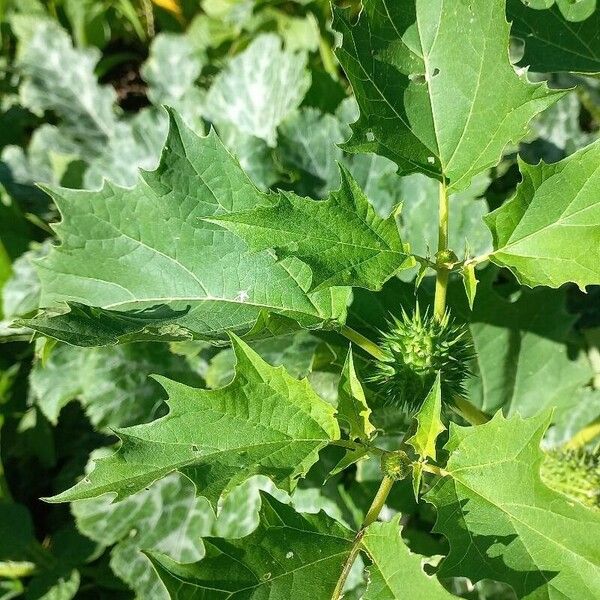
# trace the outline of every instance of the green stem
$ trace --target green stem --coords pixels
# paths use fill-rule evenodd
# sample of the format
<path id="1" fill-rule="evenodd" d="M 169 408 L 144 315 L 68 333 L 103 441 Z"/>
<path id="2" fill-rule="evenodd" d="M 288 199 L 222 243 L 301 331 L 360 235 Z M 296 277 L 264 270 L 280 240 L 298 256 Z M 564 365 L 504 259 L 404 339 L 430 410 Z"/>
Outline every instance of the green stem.
<path id="1" fill-rule="evenodd" d="M 377 519 L 394 484 L 395 480 L 385 475 L 376 494 L 376 495 L 366 515 L 361 528 L 363 530 L 377 520 Z"/>
<path id="2" fill-rule="evenodd" d="M 600 418 L 597 418 L 577 433 L 565 446 L 567 449 L 576 449 L 586 445 L 600 435 Z"/>
<path id="3" fill-rule="evenodd" d="M 426 463 L 422 463 L 421 462 L 423 471 L 434 474 L 440 477 L 444 477 L 449 475 L 449 472 L 437 466 Z"/>
<path id="4" fill-rule="evenodd" d="M 472 425 L 480 425 L 486 423 L 490 420 L 490 417 L 461 396 L 455 395 L 453 398 L 454 405 L 450 407 Z"/>
<path id="5" fill-rule="evenodd" d="M 436 281 L 434 307 L 434 317 L 439 321 L 443 320 L 446 310 L 446 300 L 449 275 L 448 269 L 443 263 L 447 262 L 441 258 L 443 253 L 448 250 L 449 230 L 449 206 L 447 188 L 444 179 L 439 186 L 439 212 L 438 235 L 438 258 Z"/>
<path id="6" fill-rule="evenodd" d="M 363 537 L 367 527 L 376 521 L 394 484 L 394 480 L 385 475 L 361 526 L 355 537 L 350 553 L 345 563 L 341 574 L 339 578 L 332 596 L 332 600 L 341 600 L 344 586 L 353 565 L 360 551 Z"/>
<path id="7" fill-rule="evenodd" d="M 335 80 L 339 79 L 335 55 L 326 37 L 322 36 L 319 43 L 319 52 L 325 71 Z"/>
<path id="8" fill-rule="evenodd" d="M 375 358 L 379 360 L 385 360 L 386 356 L 376 344 L 361 334 L 349 327 L 345 325 L 340 330 L 341 334 Z"/>

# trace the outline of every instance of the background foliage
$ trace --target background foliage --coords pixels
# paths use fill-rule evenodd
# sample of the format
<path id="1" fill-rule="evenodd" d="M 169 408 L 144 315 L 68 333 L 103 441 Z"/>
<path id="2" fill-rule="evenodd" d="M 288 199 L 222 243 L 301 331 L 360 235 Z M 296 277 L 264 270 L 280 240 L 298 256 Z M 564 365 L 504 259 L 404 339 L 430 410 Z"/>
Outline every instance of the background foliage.
<path id="1" fill-rule="evenodd" d="M 416 254 L 429 257 L 436 249 L 437 182 L 404 166 L 403 156 L 351 153 L 369 137 L 356 126 L 358 106 L 333 50 L 339 42 L 328 1 L 192 0 L 0 0 L 0 481 L 0 598 L 168 598 L 177 584 L 173 572 L 201 587 L 221 576 L 225 543 L 253 573 L 263 568 L 255 540 L 274 552 L 295 531 L 305 531 L 296 555 L 281 557 L 282 570 L 256 582 L 239 581 L 239 589 L 268 587 L 272 576 L 285 582 L 289 571 L 310 564 L 315 546 L 324 552 L 318 573 L 325 587 L 333 575 L 327 560 L 350 553 L 349 530 L 360 525 L 381 478 L 376 460 L 365 460 L 324 480 L 344 456 L 341 448 L 327 447 L 315 466 L 316 453 L 339 434 L 331 406 L 337 406 L 354 438 L 385 427 L 378 444 L 392 449 L 407 426 L 406 415 L 355 378 L 369 373 L 364 355 L 347 356 L 347 343 L 334 333 L 289 330 L 288 316 L 308 326 L 320 320 L 341 320 L 374 339 L 390 315 L 412 306 L 417 265 L 384 284 L 373 276 L 396 269 L 406 261 L 407 243 Z M 583 431 L 591 447 L 600 428 L 600 287 L 584 289 L 590 264 L 565 277 L 562 264 L 544 260 L 540 248 L 529 237 L 520 252 L 541 253 L 537 266 L 553 289 L 520 287 L 507 265 L 526 283 L 540 276 L 522 266 L 498 214 L 481 219 L 500 207 L 519 213 L 520 194 L 508 204 L 520 179 L 519 161 L 557 163 L 597 140 L 600 123 L 600 86 L 591 73 L 600 71 L 600 11 L 594 0 L 508 0 L 507 13 L 512 23 L 511 62 L 519 72 L 529 65 L 529 78 L 566 91 L 548 110 L 533 119 L 524 141 L 505 149 L 499 164 L 488 169 L 486 156 L 454 168 L 475 176 L 470 184 L 453 186 L 450 244 L 462 257 L 490 253 L 493 243 L 507 245 L 495 262 L 476 272 L 480 285 L 471 311 L 459 279 L 450 283 L 449 302 L 458 319 L 468 322 L 477 354 L 467 386 L 471 402 L 489 414 L 501 411 L 486 430 L 438 432 L 450 446 L 469 437 L 482 448 L 488 435 L 508 458 L 514 433 L 539 442 L 548 450 L 559 448 Z M 299 234 L 291 253 L 310 265 L 314 280 L 292 256 L 284 266 L 265 252 L 241 265 L 212 257 L 210 242 L 199 247 L 209 267 L 187 287 L 180 271 L 170 284 L 198 297 L 214 299 L 190 310 L 174 301 L 167 312 L 146 312 L 141 320 L 113 323 L 104 330 L 52 330 L 59 342 L 40 337 L 30 345 L 32 330 L 12 323 L 69 294 L 75 276 L 90 278 L 87 297 L 80 297 L 80 322 L 85 324 L 92 303 L 138 309 L 142 298 L 155 297 L 168 271 L 156 264 L 156 279 L 139 282 L 139 298 L 129 299 L 103 279 L 112 255 L 99 243 L 96 262 L 55 255 L 36 270 L 35 263 L 50 252 L 59 207 L 76 206 L 82 219 L 99 209 L 120 220 L 124 198 L 139 197 L 149 215 L 166 182 L 150 172 L 143 175 L 146 188 L 135 188 L 139 171 L 156 169 L 167 138 L 170 118 L 163 104 L 177 112 L 168 142 L 202 158 L 207 172 L 214 163 L 240 165 L 257 187 L 231 198 L 230 212 L 261 201 L 268 190 L 278 190 L 287 203 L 264 209 L 263 219 L 318 223 L 310 240 Z M 246 382 L 233 378 L 236 360 L 253 366 L 257 383 L 290 393 L 275 404 L 283 424 L 310 389 L 293 378 L 308 377 L 318 408 L 291 424 L 306 442 L 285 450 L 296 471 L 276 470 L 256 448 L 230 474 L 222 454 L 205 462 L 220 473 L 209 489 L 215 502 L 224 488 L 230 491 L 215 510 L 187 478 L 175 472 L 153 484 L 138 481 L 116 505 L 105 496 L 52 505 L 38 500 L 89 481 L 89 461 L 112 454 L 116 429 L 136 425 L 136 431 L 152 431 L 151 421 L 184 402 L 190 385 L 214 402 L 227 383 L 243 390 Z M 520 573 L 504 584 L 469 555 L 470 571 L 455 566 L 470 548 L 460 527 L 440 535 L 431 503 L 416 505 L 409 482 L 403 480 L 388 499 L 388 517 L 400 512 L 404 545 L 396 534 L 400 516 L 371 530 L 364 543 L 371 561 L 366 577 L 359 563 L 347 581 L 347 597 L 364 598 L 394 598 L 406 581 L 385 583 L 389 548 L 408 572 L 418 561 L 408 548 L 434 565 L 447 554 L 438 584 L 419 569 L 410 584 L 425 597 L 461 597 L 494 600 L 532 596 Z M 427 498 L 443 516 L 470 500 L 470 526 L 486 541 L 485 518 L 501 521 L 505 532 L 534 547 L 539 531 L 558 532 L 570 518 L 585 539 L 596 534 L 577 504 L 568 515 L 555 512 L 539 523 L 524 498 L 518 515 L 507 503 L 501 481 L 488 505 L 475 502 L 486 482 L 469 480 L 460 469 L 472 459 L 466 452 L 446 466 L 451 475 L 429 491 Z M 245 308 L 228 317 L 227 329 L 238 330 L 264 316 L 265 306 L 281 313 L 265 325 L 274 336 L 227 347 L 225 329 L 216 330 L 211 319 L 220 309 L 219 292 L 203 285 L 228 272 L 221 296 L 235 295 Z M 330 229 L 339 227 L 335 210 L 358 197 L 351 210 L 375 224 L 376 232 L 349 228 L 349 240 L 360 240 L 364 269 L 348 273 L 344 253 L 316 245 Z M 581 175 L 598 167 L 584 152 L 559 167 L 549 163 L 542 175 L 521 164 L 526 183 L 534 189 L 562 168 Z M 569 558 L 573 582 L 554 581 L 557 588 L 583 589 L 598 574 L 588 573 L 583 540 Z M 232 256 L 243 244 L 233 232 L 251 231 L 253 223 L 220 217 Z M 530 550 L 531 570 L 550 570 L 566 557 L 554 546 L 542 558 Z M 274 247 L 284 257 L 290 240 L 253 236 L 254 251 Z M 523 488 L 543 490 L 536 475 L 510 464 Z M 202 443 L 212 449 L 227 443 L 218 429 L 206 429 Z M 78 245 L 77 217 L 62 226 L 65 244 Z M 575 239 L 592 266 L 599 256 L 592 239 Z M 271 278 L 284 290 L 277 298 L 255 285 L 258 278 Z M 427 276 L 417 291 L 423 306 L 431 302 L 433 283 Z M 530 443 L 521 449 L 531 465 L 540 463 L 539 449 Z M 452 156 L 423 157 L 423 166 L 434 171 Z M 276 440 L 287 432 L 264 420 L 265 434 Z M 539 491 L 539 503 L 551 511 L 555 492 Z M 222 398 L 220 424 L 237 417 Z M 222 149 L 213 133 L 200 142 L 185 129 L 204 136 L 214 129 L 229 152 Z M 483 127 L 484 106 L 475 108 L 473 127 Z M 163 159 L 182 171 L 189 165 L 166 153 Z M 182 339 L 184 325 L 208 341 Z M 300 204 L 286 191 L 324 201 Z M 300 583 L 309 599 L 315 574 Z M 215 206 L 203 206 L 199 219 L 215 216 Z M 400 233 L 380 219 L 395 214 Z M 308 475 L 295 490 L 288 483 L 300 473 Z M 368 290 L 342 288 L 358 278 Z M 160 332 L 172 341 L 143 342 Z M 249 412 L 262 399 L 247 393 Z M 173 207 L 172 224 L 182 217 L 183 206 Z M 534 533 L 519 529 L 522 518 L 533 524 Z M 102 197 L 84 194 L 107 183 Z M 567 203 L 570 191 L 567 184 L 557 192 Z M 168 243 L 178 248 L 175 233 L 167 232 Z M 179 193 L 185 181 L 167 181 Z M 86 347 L 68 345 L 74 334 Z M 360 413 L 367 398 L 373 414 Z M 182 258 L 183 265 L 194 265 L 194 255 Z M 151 373 L 176 382 L 163 385 Z M 196 427 L 188 412 L 183 426 Z M 271 369 L 282 364 L 289 375 Z M 490 60 L 490 74 L 501 72 Z"/>

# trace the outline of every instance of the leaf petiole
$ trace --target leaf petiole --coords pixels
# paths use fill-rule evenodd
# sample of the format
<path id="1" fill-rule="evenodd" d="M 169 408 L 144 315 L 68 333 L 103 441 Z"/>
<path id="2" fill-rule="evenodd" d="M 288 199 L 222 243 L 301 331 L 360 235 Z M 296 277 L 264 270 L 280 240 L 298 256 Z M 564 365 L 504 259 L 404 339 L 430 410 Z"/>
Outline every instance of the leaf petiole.
<path id="1" fill-rule="evenodd" d="M 472 404 L 468 400 L 458 395 L 453 396 L 453 402 L 449 407 L 465 419 L 470 425 L 480 425 L 486 423 L 490 420 L 490 417 Z"/>
<path id="2" fill-rule="evenodd" d="M 383 360 L 387 357 L 376 344 L 361 334 L 348 326 L 344 325 L 340 330 L 341 334 L 373 357 L 379 360 Z"/>

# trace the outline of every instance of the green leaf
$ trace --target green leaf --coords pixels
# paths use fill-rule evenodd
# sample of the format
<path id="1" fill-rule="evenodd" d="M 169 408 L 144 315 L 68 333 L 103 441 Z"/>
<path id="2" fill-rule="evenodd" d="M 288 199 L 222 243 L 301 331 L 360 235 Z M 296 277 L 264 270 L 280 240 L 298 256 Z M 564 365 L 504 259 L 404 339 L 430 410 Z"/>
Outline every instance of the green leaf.
<path id="1" fill-rule="evenodd" d="M 441 420 L 441 385 L 440 374 L 438 373 L 435 383 L 415 416 L 417 423 L 417 429 L 414 435 L 405 442 L 411 445 L 422 460 L 426 460 L 430 458 L 435 461 L 436 459 L 436 442 L 439 435 L 446 430 Z"/>
<path id="2" fill-rule="evenodd" d="M 525 6 L 522 0 L 507 0 L 507 14 L 512 23 L 511 34 L 525 42 L 524 56 L 518 63 L 523 66 L 529 66 L 532 70 L 540 72 L 553 72 L 562 71 L 591 73 L 600 71 L 600 10 L 594 11 L 590 17 L 575 23 L 565 20 L 556 4 L 547 10 L 538 10 Z"/>
<path id="3" fill-rule="evenodd" d="M 267 362 L 274 366 L 282 365 L 291 376 L 298 378 L 307 377 L 311 372 L 317 349 L 322 341 L 306 331 L 300 331 L 295 333 L 255 341 L 249 345 Z M 233 379 L 235 370 L 235 354 L 233 350 L 228 348 L 223 350 L 211 359 L 209 366 L 203 376 L 209 388 L 223 387 Z"/>
<path id="4" fill-rule="evenodd" d="M 166 105 L 177 110 L 189 127 L 199 132 L 203 131 L 202 116 L 204 97 L 204 91 L 195 85 L 196 81 L 200 75 L 205 57 L 196 51 L 191 41 L 185 34 L 161 33 L 152 40 L 149 57 L 142 67 L 140 73 L 143 78 L 148 84 L 148 97 L 155 106 Z"/>
<path id="5" fill-rule="evenodd" d="M 467 263 L 461 269 L 461 274 L 470 309 L 473 310 L 477 288 L 479 282 L 476 275 L 476 267 L 474 263 Z"/>
<path id="6" fill-rule="evenodd" d="M 20 89 L 21 102 L 34 112 L 40 114 L 49 109 L 63 120 L 64 127 L 71 137 L 90 147 L 100 148 L 110 135 L 116 125 L 117 117 L 115 110 L 116 94 L 111 86 L 99 86 L 93 70 L 101 55 L 97 48 L 75 49 L 69 36 L 56 21 L 30 16 L 13 17 L 12 25 L 19 42 L 17 54 L 17 66 L 24 79 Z"/>
<path id="7" fill-rule="evenodd" d="M 40 289 L 40 282 L 32 262 L 47 255 L 50 249 L 50 243 L 46 242 L 26 252 L 12 263 L 12 273 L 2 288 L 2 312 L 7 320 L 36 311 L 39 305 Z"/>
<path id="8" fill-rule="evenodd" d="M 281 49 L 281 40 L 277 35 L 265 34 L 256 38 L 244 52 L 230 60 L 227 66 L 215 79 L 206 97 L 205 112 L 206 117 L 217 124 L 223 121 L 229 122 L 242 131 L 262 139 L 271 146 L 276 146 L 277 128 L 286 116 L 298 107 L 310 85 L 311 78 L 306 68 L 307 56 L 303 53 L 293 53 Z"/>
<path id="9" fill-rule="evenodd" d="M 295 191 L 322 198 L 340 185 L 340 174 L 337 164 L 342 161 L 343 155 L 337 144 L 343 142 L 345 138 L 341 123 L 334 115 L 323 113 L 313 107 L 305 107 L 291 115 L 281 124 L 277 155 L 284 167 L 298 171 L 300 178 Z"/>
<path id="10" fill-rule="evenodd" d="M 79 532 L 107 547 L 116 544 L 111 551 L 110 565 L 115 574 L 125 581 L 140 597 L 161 600 L 170 598 L 149 560 L 142 551 L 158 552 L 180 563 L 191 563 L 202 559 L 206 555 L 202 538 L 211 533 L 215 516 L 206 498 L 196 498 L 195 486 L 182 475 L 172 474 L 144 490 L 120 502 L 113 503 L 108 496 L 74 502 L 71 507 Z"/>
<path id="11" fill-rule="evenodd" d="M 90 164 L 84 176 L 84 187 L 88 189 L 97 189 L 102 188 L 105 178 L 118 185 L 131 187 L 138 182 L 140 169 L 155 169 L 158 163 L 161 149 L 165 142 L 168 123 L 163 110 L 147 108 L 141 111 L 128 121 L 119 121 L 112 132 L 112 136 L 102 148 L 99 153 L 89 153 L 82 148 L 82 156 Z"/>
<path id="12" fill-rule="evenodd" d="M 597 0 L 556 0 L 556 3 L 566 20 L 573 22 L 579 22 L 588 19 L 596 10 Z"/>
<path id="13" fill-rule="evenodd" d="M 239 540 L 211 538 L 205 540 L 207 554 L 204 560 L 192 565 L 181 565 L 157 555 L 151 557 L 158 574 L 171 594 L 190 599 L 210 598 L 214 600 L 232 598 L 283 600 L 330 600 L 344 563 L 350 552 L 354 534 L 323 513 L 309 515 L 296 513 L 291 507 L 263 494 L 260 524 L 255 532 Z"/>
<path id="14" fill-rule="evenodd" d="M 596 132 L 583 131 L 580 121 L 581 105 L 577 93 L 573 91 L 567 95 L 535 119 L 532 124 L 532 132 L 538 139 L 536 145 L 540 146 L 540 140 L 546 146 L 542 146 L 543 151 L 541 158 L 548 163 L 553 163 L 558 161 L 593 142 L 598 136 Z M 522 156 L 529 162 L 538 162 L 540 157 L 535 154 L 536 142 L 533 141 L 534 155 L 533 160 L 528 160 L 528 146 L 522 147 Z"/>
<path id="15" fill-rule="evenodd" d="M 358 107 L 354 98 L 350 97 L 342 102 L 334 115 L 323 113 L 314 108 L 306 107 L 288 117 L 280 126 L 277 156 L 283 166 L 293 170 L 293 175 L 299 178 L 293 182 L 293 188 L 296 193 L 320 199 L 340 186 L 340 173 L 336 163 L 341 162 L 349 170 L 379 215 L 383 217 L 389 216 L 395 206 L 400 203 L 401 179 L 396 175 L 397 167 L 393 162 L 375 154 L 345 155 L 338 145 L 350 136 L 351 130 L 348 124 L 358 118 Z"/>
<path id="16" fill-rule="evenodd" d="M 383 219 L 378 217 L 366 197 L 346 169 L 341 168 L 342 182 L 340 190 L 333 192 L 325 201 L 316 201 L 284 192 L 269 206 L 260 206 L 250 211 L 214 217 L 210 220 L 219 224 L 243 238 L 256 252 L 274 248 L 282 259 L 294 255 L 309 265 L 312 271 L 312 285 L 314 290 L 337 286 L 356 286 L 371 289 L 378 289 L 398 271 L 412 265 L 407 249 L 401 240 L 394 218 Z"/>
<path id="17" fill-rule="evenodd" d="M 438 515 L 435 531 L 446 536 L 450 543 L 450 552 L 442 564 L 438 574 L 442 577 L 464 576 L 474 581 L 487 578 L 509 583 L 521 599 L 546 598 L 593 599 L 600 588 L 600 553 L 596 541 L 600 535 L 600 512 L 587 509 L 545 486 L 540 479 L 539 471 L 542 455 L 539 444 L 549 422 L 549 412 L 527 419 L 515 416 L 507 420 L 499 413 L 488 424 L 466 428 L 451 425 L 449 441 L 446 448 L 450 453 L 445 476 L 436 483 L 426 498 L 436 506 Z"/>
<path id="18" fill-rule="evenodd" d="M 343 45 L 338 51 L 338 56 L 353 86 L 361 111 L 359 120 L 352 126 L 353 136 L 344 148 L 354 152 L 375 152 L 391 159 L 398 164 L 400 174 L 419 172 L 448 182 L 451 191 L 467 187 L 472 177 L 498 163 L 507 144 L 521 139 L 527 132 L 527 124 L 531 118 L 560 98 L 563 92 L 550 92 L 545 84 L 529 84 L 525 74 L 517 75 L 508 58 L 509 28 L 505 18 L 505 0 L 474 0 L 470 2 L 445 3 L 440 0 L 367 0 L 355 25 L 342 10 L 336 10 L 334 25 L 343 36 Z"/>
<path id="19" fill-rule="evenodd" d="M 166 133 L 164 114 L 151 110 L 142 111 L 129 121 L 120 118 L 121 112 L 116 104 L 117 97 L 112 87 L 99 85 L 94 71 L 101 54 L 96 48 L 74 49 L 70 36 L 56 22 L 48 19 L 20 16 L 13 19 L 13 25 L 19 41 L 16 65 L 24 80 L 19 90 L 23 104 L 39 115 L 50 110 L 60 118 L 59 128 L 43 125 L 43 145 L 52 152 L 43 154 L 32 145 L 28 151 L 33 181 L 53 183 L 58 179 L 52 167 L 52 155 L 84 159 L 90 167 L 84 178 L 85 187 L 90 188 L 100 187 L 105 177 L 120 185 L 131 186 L 137 182 L 139 168 L 155 168 Z"/>
<path id="20" fill-rule="evenodd" d="M 68 303 L 69 311 L 63 314 L 48 310 L 31 319 L 18 319 L 15 324 L 30 328 L 44 335 L 76 346 L 91 347 L 158 339 L 164 341 L 180 341 L 189 340 L 193 337 L 189 330 L 178 325 L 178 321 L 188 313 L 187 308 L 176 312 L 163 304 L 139 311 L 115 311 L 92 307 L 76 303 Z"/>
<path id="21" fill-rule="evenodd" d="M 468 381 L 469 396 L 473 403 L 490 415 L 501 409 L 507 415 L 518 413 L 525 417 L 537 414 L 540 410 L 561 406 L 591 380 L 593 375 L 587 357 L 571 340 L 574 334 L 573 327 L 577 317 L 568 313 L 566 307 L 566 290 L 523 289 L 517 298 L 503 298 L 493 286 L 496 272 L 493 268 L 480 271 L 481 278 L 473 313 L 465 316 L 470 321 L 470 328 L 476 352 L 476 376 Z"/>
<path id="22" fill-rule="evenodd" d="M 265 141 L 242 131 L 230 123 L 222 122 L 217 124 L 217 131 L 224 144 L 238 160 L 242 168 L 259 189 L 266 190 L 277 182 L 280 176 L 274 157 L 274 152 Z"/>
<path id="23" fill-rule="evenodd" d="M 30 385 L 33 398 L 51 424 L 56 425 L 60 411 L 68 403 L 76 399 L 80 401 L 92 424 L 101 429 L 122 427 L 152 420 L 164 406 L 162 388 L 150 378 L 150 374 L 157 374 L 190 384 L 201 384 L 201 379 L 192 370 L 183 358 L 172 354 L 165 344 L 128 344 L 117 347 L 97 348 L 80 348 L 64 345 L 54 348 L 48 359 L 35 363 L 30 375 Z"/>
<path id="24" fill-rule="evenodd" d="M 401 536 L 400 514 L 389 522 L 385 523 L 374 523 L 367 528 L 362 542 L 362 546 L 368 554 L 373 563 L 368 569 L 368 586 L 363 598 L 367 600 L 395 600 L 399 598 L 437 600 L 450 600 L 456 598 L 443 587 L 436 578 L 428 575 L 423 570 L 422 565 L 424 557 L 411 553 Z"/>
<path id="25" fill-rule="evenodd" d="M 586 285 L 600 283 L 600 203 L 597 192 L 600 185 L 600 140 L 557 163 L 551 164 L 541 163 L 535 166 L 519 161 L 523 178 L 514 197 L 508 202 L 487 216 L 485 220 L 494 237 L 494 250 L 490 257 L 492 261 L 513 271 L 521 283 L 531 286 L 542 285 L 557 287 L 567 282 L 573 282 L 583 289 Z"/>
<path id="26" fill-rule="evenodd" d="M 33 522 L 29 512 L 25 506 L 0 499 L 0 580 L 29 577 L 25 598 L 40 600 L 69 600 L 77 595 L 80 583 L 80 572 L 76 569 L 93 558 L 96 546 L 70 528 L 58 530 L 47 537 L 47 544 L 42 545 L 36 540 Z"/>
<path id="27" fill-rule="evenodd" d="M 9 166 L 14 182 L 23 185 L 31 186 L 36 183 L 42 182 L 46 183 L 59 184 L 64 173 L 64 164 L 70 160 L 78 158 L 81 151 L 80 146 L 65 135 L 63 130 L 52 125 L 44 124 L 34 131 L 25 150 L 18 146 L 7 146 L 2 151 L 2 161 Z"/>
<path id="28" fill-rule="evenodd" d="M 435 382 L 415 417 L 417 424 L 416 432 L 405 442 L 412 446 L 419 457 L 419 461 L 413 463 L 412 475 L 414 496 L 418 501 L 423 473 L 423 465 L 430 457 L 433 461 L 437 461 L 436 444 L 438 436 L 446 430 L 441 420 L 441 381 L 439 372 Z"/>
<path id="29" fill-rule="evenodd" d="M 237 357 L 237 376 L 228 387 L 212 391 L 192 388 L 160 377 L 161 383 L 168 393 L 169 414 L 151 423 L 118 430 L 123 445 L 114 455 L 98 461 L 93 471 L 71 489 L 50 499 L 55 502 L 88 498 L 111 492 L 121 499 L 138 491 L 171 472 L 179 471 L 194 481 L 200 494 L 208 498 L 215 504 L 220 496 L 253 475 L 267 474 L 281 487 L 290 490 L 318 459 L 318 452 L 332 440 L 339 438 L 339 428 L 335 420 L 333 407 L 317 396 L 305 380 L 299 381 L 291 377 L 281 368 L 274 368 L 266 363 L 242 341 L 234 337 L 232 341 Z"/>
<path id="30" fill-rule="evenodd" d="M 98 192 L 51 190 L 64 219 L 56 228 L 62 242 L 38 265 L 42 288 L 41 307 L 49 307 L 72 301 L 102 308 L 103 311 L 84 309 L 52 319 L 45 316 L 30 323 L 31 327 L 74 344 L 113 343 L 122 336 L 144 331 L 145 339 L 224 338 L 226 329 L 245 333 L 267 312 L 279 313 L 297 320 L 307 326 L 316 326 L 327 320 L 343 320 L 349 291 L 340 289 L 308 294 L 311 276 L 308 268 L 295 258 L 279 262 L 268 252 L 250 252 L 241 239 L 204 219 L 233 211 L 247 210 L 270 201 L 268 196 L 257 190 L 213 132 L 204 138 L 197 137 L 172 114 L 169 138 L 158 171 L 143 174 L 143 180 L 133 189 L 118 188 L 108 183 Z M 168 317 L 162 327 L 155 320 Z"/>
<path id="31" fill-rule="evenodd" d="M 567 443 L 579 433 L 582 429 L 596 421 L 600 422 L 600 390 L 591 388 L 582 388 L 569 397 L 565 396 L 563 401 L 554 413 L 554 422 L 547 434 L 544 441 L 547 447 L 559 447 Z"/>
<path id="32" fill-rule="evenodd" d="M 375 428 L 370 421 L 371 411 L 366 401 L 364 391 L 355 370 L 353 356 L 352 347 L 350 346 L 342 371 L 338 389 L 338 398 L 337 413 L 338 419 L 345 423 L 349 429 L 349 435 L 351 439 L 359 439 L 368 441 L 375 431 Z"/>

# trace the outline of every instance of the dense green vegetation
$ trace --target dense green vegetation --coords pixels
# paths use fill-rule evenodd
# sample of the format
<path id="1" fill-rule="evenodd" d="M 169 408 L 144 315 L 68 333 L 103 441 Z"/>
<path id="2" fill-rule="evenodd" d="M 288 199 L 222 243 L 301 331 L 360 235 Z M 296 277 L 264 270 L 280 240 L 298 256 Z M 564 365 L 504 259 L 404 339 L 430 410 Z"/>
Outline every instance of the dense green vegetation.
<path id="1" fill-rule="evenodd" d="M 75 598 L 334 600 L 349 599 L 596 600 L 600 595 L 600 95 L 600 7 L 592 0 L 375 0 L 329 2 L 324 0 L 0 0 L 0 598 L 63 600 Z"/>

